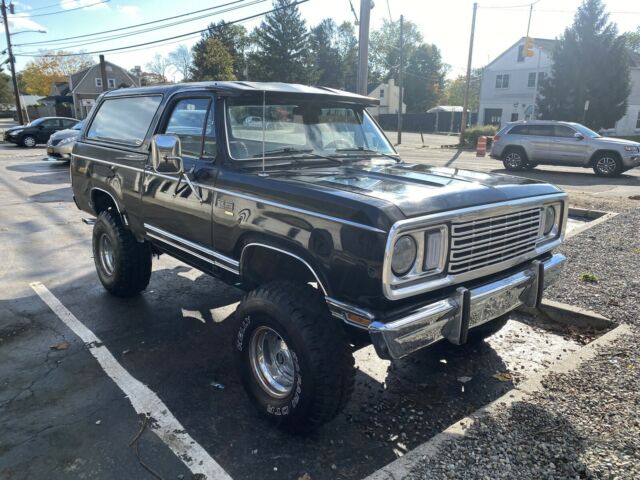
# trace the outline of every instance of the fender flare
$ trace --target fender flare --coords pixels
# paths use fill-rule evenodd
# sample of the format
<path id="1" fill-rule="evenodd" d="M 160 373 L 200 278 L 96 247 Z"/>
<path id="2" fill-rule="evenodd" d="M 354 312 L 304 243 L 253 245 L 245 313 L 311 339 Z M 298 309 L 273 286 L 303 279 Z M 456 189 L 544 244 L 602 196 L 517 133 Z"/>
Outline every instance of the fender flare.
<path id="1" fill-rule="evenodd" d="M 240 257 L 239 272 L 242 278 L 244 268 L 243 268 L 245 256 L 245 252 L 250 248 L 262 248 L 278 252 L 282 254 L 290 256 L 305 266 L 311 273 L 316 280 L 319 287 L 325 296 L 328 296 L 328 291 L 320 276 L 310 264 L 304 259 L 298 255 L 290 251 L 264 243 L 258 242 L 251 242 L 243 246 Z"/>
<path id="2" fill-rule="evenodd" d="M 119 204 L 115 196 L 110 192 L 102 188 L 96 187 L 92 187 L 90 191 L 91 205 L 95 212 L 94 191 L 99 191 L 108 195 L 112 200 L 115 206 L 118 213 L 122 218 L 123 214 L 123 210 L 121 209 Z"/>

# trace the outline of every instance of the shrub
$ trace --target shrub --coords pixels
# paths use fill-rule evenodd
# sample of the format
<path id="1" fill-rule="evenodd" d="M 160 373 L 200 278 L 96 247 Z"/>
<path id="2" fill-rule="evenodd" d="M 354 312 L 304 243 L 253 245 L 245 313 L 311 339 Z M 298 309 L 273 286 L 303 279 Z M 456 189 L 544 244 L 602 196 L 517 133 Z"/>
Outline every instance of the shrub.
<path id="1" fill-rule="evenodd" d="M 477 141 L 480 136 L 494 136 L 498 131 L 497 127 L 490 125 L 484 126 L 473 126 L 465 130 L 462 141 L 464 146 L 474 148 L 476 147 Z M 487 147 L 490 145 L 488 143 Z"/>

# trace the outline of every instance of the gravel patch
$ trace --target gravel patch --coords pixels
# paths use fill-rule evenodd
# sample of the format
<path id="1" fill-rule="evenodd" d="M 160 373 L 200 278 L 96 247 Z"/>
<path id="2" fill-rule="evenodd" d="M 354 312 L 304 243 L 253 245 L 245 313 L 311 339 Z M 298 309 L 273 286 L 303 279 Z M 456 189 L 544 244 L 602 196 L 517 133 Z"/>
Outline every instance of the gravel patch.
<path id="1" fill-rule="evenodd" d="M 435 478 L 476 479 L 518 478 L 523 479 L 640 479 L 640 422 L 637 415 L 640 410 L 640 356 L 637 350 L 640 333 L 635 329 L 631 335 L 619 338 L 613 343 L 599 349 L 597 356 L 574 371 L 564 374 L 550 374 L 543 382 L 545 389 L 508 406 L 503 405 L 474 423 L 463 438 L 442 444 L 436 455 L 425 458 L 412 471 L 408 478 L 417 479 Z"/>
<path id="2" fill-rule="evenodd" d="M 557 283 L 545 292 L 547 298 L 588 309 L 596 312 L 618 323 L 627 323 L 640 326 L 640 317 L 636 308 L 640 303 L 640 216 L 640 209 L 630 209 L 609 220 L 568 239 L 557 251 L 567 256 L 567 263 Z"/>

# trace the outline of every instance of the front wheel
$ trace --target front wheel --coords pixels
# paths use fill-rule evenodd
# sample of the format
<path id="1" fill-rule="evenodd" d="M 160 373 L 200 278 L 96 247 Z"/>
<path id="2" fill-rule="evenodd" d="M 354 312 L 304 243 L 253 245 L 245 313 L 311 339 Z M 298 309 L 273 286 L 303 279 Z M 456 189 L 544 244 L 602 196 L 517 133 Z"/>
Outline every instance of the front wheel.
<path id="1" fill-rule="evenodd" d="M 593 169 L 596 175 L 606 177 L 610 177 L 620 175 L 624 171 L 624 167 L 620 159 L 615 155 L 608 153 L 602 153 L 594 160 Z"/>
<path id="2" fill-rule="evenodd" d="M 236 317 L 238 324 L 233 347 L 236 364 L 246 391 L 250 399 L 259 412 L 284 430 L 294 433 L 309 432 L 334 418 L 346 404 L 353 390 L 355 374 L 353 357 L 341 327 L 331 315 L 321 294 L 307 285 L 300 285 L 289 282 L 274 282 L 261 287 L 249 293 L 237 308 Z"/>
<path id="3" fill-rule="evenodd" d="M 94 261 L 99 278 L 105 289 L 116 296 L 127 297 L 135 295 L 146 288 L 150 279 L 152 264 L 152 255 L 149 243 L 139 243 L 133 235 L 123 224 L 118 213 L 113 210 L 107 210 L 99 214 L 93 229 L 93 247 Z"/>
<path id="4" fill-rule="evenodd" d="M 21 143 L 23 147 L 31 148 L 35 147 L 37 143 L 35 137 L 34 137 L 30 135 L 26 135 L 22 138 Z"/>

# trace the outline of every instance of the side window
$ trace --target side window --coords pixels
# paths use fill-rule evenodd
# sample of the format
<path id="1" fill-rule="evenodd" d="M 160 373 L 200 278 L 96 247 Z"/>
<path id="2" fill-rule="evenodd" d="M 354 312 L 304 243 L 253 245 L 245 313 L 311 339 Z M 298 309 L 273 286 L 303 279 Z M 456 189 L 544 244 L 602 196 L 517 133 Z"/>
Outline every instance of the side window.
<path id="1" fill-rule="evenodd" d="M 60 120 L 58 119 L 50 119 L 43 121 L 42 125 L 43 125 L 44 128 L 60 128 Z"/>
<path id="2" fill-rule="evenodd" d="M 160 95 L 153 96 L 118 97 L 105 100 L 100 106 L 85 136 L 89 139 L 103 140 L 136 146 L 142 145 L 162 98 Z"/>
<path id="3" fill-rule="evenodd" d="M 553 134 L 553 126 L 551 125 L 530 125 L 529 128 L 529 133 L 530 135 L 541 136 L 552 136 Z"/>
<path id="4" fill-rule="evenodd" d="M 77 124 L 78 122 L 74 120 L 62 120 L 62 126 L 65 128 L 70 128 Z"/>
<path id="5" fill-rule="evenodd" d="M 210 159 L 215 159 L 217 154 L 216 139 L 215 127 L 214 104 L 212 103 L 209 110 L 207 115 L 207 119 L 205 129 L 204 142 L 203 157 Z"/>
<path id="6" fill-rule="evenodd" d="M 102 83 L 102 78 L 95 78 L 95 85 L 96 87 L 101 88 L 103 86 Z"/>
<path id="7" fill-rule="evenodd" d="M 520 135 L 526 135 L 529 133 L 528 130 L 528 126 L 526 125 L 515 125 L 509 132 L 509 134 Z"/>
<path id="8" fill-rule="evenodd" d="M 557 137 L 573 138 L 575 131 L 572 129 L 566 126 L 560 125 L 555 125 L 554 128 L 554 136 Z"/>
<path id="9" fill-rule="evenodd" d="M 175 104 L 170 117 L 167 123 L 164 133 L 177 135 L 180 139 L 182 151 L 182 155 L 186 157 L 200 158 L 202 153 L 204 127 L 210 100 L 207 98 L 193 98 L 189 99 L 181 99 Z"/>

